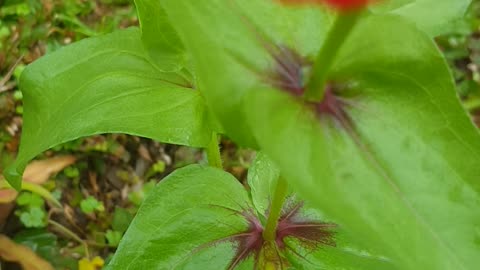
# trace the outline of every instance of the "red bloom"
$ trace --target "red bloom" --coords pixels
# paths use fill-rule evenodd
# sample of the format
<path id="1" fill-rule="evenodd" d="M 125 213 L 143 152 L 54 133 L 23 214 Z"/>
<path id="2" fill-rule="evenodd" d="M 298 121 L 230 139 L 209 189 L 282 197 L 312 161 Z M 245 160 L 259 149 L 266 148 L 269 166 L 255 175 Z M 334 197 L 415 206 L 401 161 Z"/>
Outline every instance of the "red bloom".
<path id="1" fill-rule="evenodd" d="M 327 4 L 336 9 L 343 11 L 359 9 L 366 6 L 369 2 L 372 2 L 369 0 L 281 0 L 279 1 L 285 4 Z"/>

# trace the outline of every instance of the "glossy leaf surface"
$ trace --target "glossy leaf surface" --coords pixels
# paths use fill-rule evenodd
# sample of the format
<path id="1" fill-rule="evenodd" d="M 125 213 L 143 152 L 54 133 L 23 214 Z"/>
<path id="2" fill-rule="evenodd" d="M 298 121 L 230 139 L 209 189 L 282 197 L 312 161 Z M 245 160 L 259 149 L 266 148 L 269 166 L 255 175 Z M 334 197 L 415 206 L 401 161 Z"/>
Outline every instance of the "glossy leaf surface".
<path id="1" fill-rule="evenodd" d="M 472 0 L 385 0 L 383 1 L 378 1 L 378 4 L 372 6 L 373 12 L 390 13 L 402 16 L 414 22 L 418 27 L 426 32 L 431 36 L 436 36 L 447 33 L 452 30 L 456 22 L 464 16 Z"/>
<path id="2" fill-rule="evenodd" d="M 142 35 L 141 36 L 142 41 L 147 52 L 153 61 L 157 68 L 163 71 L 175 71 L 179 70 L 184 66 L 186 59 L 186 53 L 183 45 L 175 30 L 172 26 L 168 17 L 165 13 L 160 4 L 160 1 L 154 0 L 135 0 L 135 5 L 137 9 L 137 13 L 139 18 Z"/>
<path id="3" fill-rule="evenodd" d="M 298 49 L 304 54 L 313 54 L 317 51 L 325 33 L 331 23 L 332 16 L 319 9 L 313 9 L 309 7 L 287 8 L 274 1 L 253 0 L 249 1 L 233 1 L 211 0 L 185 1 L 168 0 L 160 2 L 170 18 L 175 18 L 175 27 L 182 38 L 194 62 L 200 91 L 204 94 L 206 100 L 220 121 L 226 133 L 240 144 L 248 146 L 255 146 L 256 144 L 242 114 L 238 113 L 241 109 L 241 101 L 244 95 L 249 88 L 267 79 L 262 72 L 270 67 L 272 59 L 267 51 L 271 43 Z"/>
<path id="4" fill-rule="evenodd" d="M 24 96 L 24 123 L 20 149 L 16 163 L 6 174 L 12 186 L 19 187 L 21 175 L 28 161 L 43 151 L 58 144 L 84 136 L 103 133 L 126 133 L 151 138 L 162 142 L 201 147 L 207 145 L 211 134 L 206 118 L 205 107 L 199 92 L 193 89 L 187 75 L 182 72 L 169 73 L 161 72 L 149 61 L 140 39 L 140 35 L 138 29 L 128 29 L 111 34 L 89 39 L 79 42 L 48 55 L 27 67 L 22 76 L 20 86 Z"/>
<path id="5" fill-rule="evenodd" d="M 380 255 L 376 255 L 371 251 L 366 251 L 365 246 L 359 245 L 355 238 L 345 232 L 340 224 L 336 229 L 335 240 L 337 245 L 333 247 L 319 246 L 318 250 L 311 251 L 302 249 L 298 242 L 292 239 L 288 241 L 296 250 L 300 250 L 301 257 L 290 254 L 287 256 L 293 269 L 310 269 L 349 270 L 373 269 L 378 270 L 396 270 L 395 266 L 391 264 L 390 259 Z M 266 217 L 268 213 L 271 201 L 279 175 L 279 168 L 263 153 L 259 151 L 248 173 L 248 182 L 251 192 L 251 197 L 258 213 Z M 306 202 L 293 192 L 290 192 L 286 204 L 294 202 L 302 202 L 303 206 L 301 210 L 302 217 L 315 220 L 328 220 L 322 212 L 314 208 L 311 204 Z"/>
<path id="6" fill-rule="evenodd" d="M 313 59 L 328 32 L 334 16 L 324 8 L 312 8 L 312 6 L 302 6 L 296 7 L 284 6 L 277 1 L 269 0 L 234 1 L 209 0 L 181 1 L 165 0 L 160 3 L 171 20 L 172 20 L 188 51 L 192 56 L 195 67 L 200 91 L 204 93 L 207 102 L 220 121 L 226 133 L 237 142 L 245 146 L 258 147 L 242 115 L 238 113 L 241 101 L 248 88 L 272 79 L 266 76 L 265 72 L 273 67 L 272 51 L 277 47 L 293 49 L 306 58 Z M 461 18 L 470 0 L 431 1 L 427 0 L 390 0 L 373 5 L 372 9 L 379 13 L 397 13 L 406 17 L 432 36 L 440 33 L 451 22 Z"/>
<path id="7" fill-rule="evenodd" d="M 224 208 L 236 209 L 240 211 L 248 206 L 248 195 L 244 189 L 233 176 L 219 170 L 195 165 L 178 170 L 160 183 L 150 194 L 139 210 L 121 242 L 114 258 L 107 269 L 209 269 L 214 266 L 218 269 L 225 269 L 229 262 L 229 258 L 233 257 L 233 246 L 229 243 L 218 244 L 210 248 L 198 249 L 203 245 L 231 234 L 245 229 L 246 225 L 241 217 L 236 216 Z"/>
<path id="8" fill-rule="evenodd" d="M 217 169 L 193 165 L 178 170 L 160 183 L 143 204 L 129 229 L 108 269 L 225 269 L 234 256 L 235 243 L 227 241 L 214 242 L 245 230 L 247 225 L 243 216 L 231 211 L 243 211 L 253 206 L 246 191 L 233 176 Z M 339 234 L 339 247 L 322 247 L 313 253 L 304 253 L 304 258 L 291 254 L 291 262 L 316 268 L 325 267 L 332 270 L 349 269 L 389 269 L 393 269 L 387 259 L 373 256 L 351 244 L 343 234 Z M 266 181 L 253 181 L 252 190 L 267 190 L 261 185 L 270 185 L 272 178 L 266 178 L 276 172 L 272 164 L 263 164 L 255 168 L 253 174 Z M 238 265 L 235 269 L 253 269 L 253 256 Z M 252 197 L 263 198 L 267 194 L 263 192 L 256 192 Z M 310 208 L 309 217 L 319 214 Z M 296 242 L 291 242 L 292 247 L 300 248 Z M 342 260 L 337 260 L 338 254 L 342 254 Z"/>
<path id="9" fill-rule="evenodd" d="M 249 169 L 247 182 L 251 190 L 252 200 L 255 207 L 260 214 L 266 214 L 270 206 L 270 202 L 275 191 L 276 184 L 280 174 L 279 170 L 267 156 L 261 152 L 258 152 L 252 164 Z"/>
<path id="10" fill-rule="evenodd" d="M 269 1 L 202 1 L 179 1 L 167 0 L 162 2 L 168 14 L 179 19 L 177 29 L 192 53 L 199 72 L 200 89 L 224 126 L 228 135 L 244 144 L 259 146 L 278 164 L 292 185 L 330 216 L 344 225 L 352 233 L 377 250 L 386 251 L 400 269 L 473 269 L 478 263 L 479 247 L 475 239 L 480 217 L 474 210 L 478 208 L 479 174 L 478 158 L 464 158 L 469 155 L 478 157 L 480 139 L 470 120 L 459 104 L 448 68 L 431 39 L 410 22 L 398 16 L 372 16 L 364 18 L 342 52 L 333 70 L 332 79 L 344 84 L 355 96 L 344 96 L 350 103 L 347 112 L 354 126 L 347 130 L 337 123 L 324 124 L 309 107 L 285 92 L 301 91 L 303 77 L 272 82 L 270 75 L 277 65 L 296 61 L 278 61 L 275 53 L 287 46 L 308 62 L 318 49 L 329 26 L 329 17 L 320 10 L 304 7 L 291 8 L 281 7 Z M 245 117 L 238 112 L 242 99 L 245 104 L 243 109 L 250 125 L 244 126 Z M 448 213 L 457 213 L 454 225 Z M 251 131 L 255 134 L 254 138 L 245 140 Z M 226 77 L 212 77 L 211 74 L 224 74 Z M 289 82 L 298 83 L 293 90 Z M 292 53 L 279 56 L 292 58 Z M 281 80 L 287 77 L 291 74 L 282 74 Z M 452 193 L 458 201 L 452 201 Z M 303 35 L 303 30 L 311 35 Z M 440 213 L 433 209 L 443 209 Z"/>
<path id="11" fill-rule="evenodd" d="M 346 111 L 352 122 L 346 126 L 328 117 L 320 116 L 300 101 L 275 89 L 257 88 L 245 100 L 245 109 L 259 144 L 280 167 L 289 181 L 329 216 L 339 220 L 352 233 L 374 248 L 386 252 L 400 269 L 474 269 L 478 264 L 480 248 L 477 240 L 480 221 L 479 207 L 480 137 L 458 101 L 448 68 L 435 46 L 428 37 L 392 17 L 371 17 L 359 26 L 342 51 L 333 71 L 333 80 L 347 82 L 350 94 L 341 97 L 348 102 Z"/>

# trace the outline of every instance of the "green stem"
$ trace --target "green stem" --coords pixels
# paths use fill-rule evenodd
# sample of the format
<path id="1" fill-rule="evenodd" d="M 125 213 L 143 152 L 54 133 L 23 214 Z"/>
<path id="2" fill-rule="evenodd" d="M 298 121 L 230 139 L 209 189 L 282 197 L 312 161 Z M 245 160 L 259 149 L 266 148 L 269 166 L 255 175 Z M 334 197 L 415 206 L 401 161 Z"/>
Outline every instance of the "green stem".
<path id="1" fill-rule="evenodd" d="M 59 208 L 63 208 L 62 204 L 56 199 L 53 196 L 51 192 L 46 189 L 42 186 L 38 184 L 27 182 L 23 182 L 21 191 L 22 190 L 29 191 L 33 193 L 37 194 L 44 198 L 45 200 L 49 201 Z M 13 189 L 9 183 L 2 179 L 0 179 L 0 189 Z"/>
<path id="2" fill-rule="evenodd" d="M 217 167 L 218 168 L 223 169 L 221 155 L 219 144 L 219 137 L 217 133 L 213 132 L 212 134 L 212 138 L 206 150 L 207 157 L 209 165 L 213 167 Z"/>
<path id="3" fill-rule="evenodd" d="M 45 200 L 49 201 L 59 208 L 63 208 L 62 204 L 54 197 L 52 193 L 40 185 L 28 182 L 23 182 L 22 186 L 22 190 L 26 190 L 39 195 L 45 199 Z"/>
<path id="4" fill-rule="evenodd" d="M 343 12 L 339 14 L 323 45 L 318 54 L 312 70 L 312 74 L 304 95 L 307 100 L 315 102 L 323 99 L 326 84 L 331 67 L 341 47 L 352 30 L 355 24 L 361 16 L 362 12 L 360 9 L 359 11 Z"/>
<path id="5" fill-rule="evenodd" d="M 90 258 L 90 256 L 88 248 L 88 244 L 83 240 L 76 234 L 64 226 L 52 220 L 48 220 L 48 223 L 53 226 L 58 230 L 67 236 L 71 238 L 76 241 L 82 245 L 83 245 L 85 251 L 85 255 L 89 260 Z"/>
<path id="6" fill-rule="evenodd" d="M 270 209 L 269 214 L 263 235 L 264 239 L 267 241 L 274 241 L 276 237 L 276 231 L 282 208 L 286 198 L 288 191 L 288 185 L 286 181 L 281 176 L 277 182 Z"/>

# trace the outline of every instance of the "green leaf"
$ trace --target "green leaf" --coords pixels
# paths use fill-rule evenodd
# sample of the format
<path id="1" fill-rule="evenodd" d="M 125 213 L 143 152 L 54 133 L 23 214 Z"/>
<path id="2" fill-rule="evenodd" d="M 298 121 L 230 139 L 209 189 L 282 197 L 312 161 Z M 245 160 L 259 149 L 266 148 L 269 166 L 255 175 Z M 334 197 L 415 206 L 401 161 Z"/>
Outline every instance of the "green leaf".
<path id="1" fill-rule="evenodd" d="M 348 40 L 334 67 L 332 80 L 347 82 L 352 96 L 345 96 L 351 106 L 346 107 L 354 126 L 349 130 L 337 122 L 331 123 L 315 114 L 298 100 L 276 89 L 256 88 L 245 100 L 245 111 L 260 146 L 282 170 L 282 174 L 304 196 L 331 218 L 339 221 L 348 231 L 376 250 L 385 253 L 399 269 L 445 270 L 450 269 L 474 269 L 480 264 L 479 250 L 480 208 L 478 175 L 480 175 L 480 137 L 458 101 L 447 65 L 431 39 L 397 18 L 376 16 L 363 21 Z"/>
<path id="2" fill-rule="evenodd" d="M 133 219 L 133 215 L 125 209 L 119 207 L 115 207 L 115 210 L 113 216 L 112 225 L 112 229 L 119 232 L 124 233 Z"/>
<path id="3" fill-rule="evenodd" d="M 135 0 L 135 2 L 142 32 L 142 40 L 145 48 L 157 68 L 163 71 L 176 71 L 181 69 L 185 63 L 186 53 L 183 45 L 178 35 L 172 26 L 168 17 L 165 13 L 161 6 L 160 1 L 152 0 Z"/>
<path id="4" fill-rule="evenodd" d="M 108 230 L 105 235 L 105 239 L 106 238 L 109 245 L 117 247 L 120 242 L 122 237 L 122 232 L 116 231 Z"/>
<path id="5" fill-rule="evenodd" d="M 70 257 L 62 256 L 60 253 L 61 249 L 58 245 L 57 236 L 47 231 L 47 229 L 23 229 L 17 233 L 16 233 L 13 239 L 16 243 L 26 246 L 38 255 L 47 261 L 50 262 L 55 269 L 76 269 L 78 262 L 74 258 Z"/>
<path id="6" fill-rule="evenodd" d="M 248 184 L 251 190 L 252 200 L 253 204 L 258 212 L 263 215 L 263 214 L 267 213 L 270 206 L 270 202 L 274 193 L 278 178 L 279 178 L 280 174 L 279 170 L 265 154 L 261 152 L 257 152 L 256 156 L 250 168 L 249 169 L 247 178 Z"/>
<path id="7" fill-rule="evenodd" d="M 382 1 L 372 6 L 372 10 L 375 12 L 389 13 L 402 16 L 414 22 L 418 27 L 426 32 L 431 36 L 436 36 L 447 33 L 452 30 L 456 22 L 463 18 L 472 0 L 389 0 L 386 1 Z"/>
<path id="8" fill-rule="evenodd" d="M 38 207 L 42 207 L 44 204 L 45 203 L 41 196 L 38 195 L 33 193 L 27 192 L 23 192 L 17 197 L 16 201 L 19 206 Z"/>
<path id="9" fill-rule="evenodd" d="M 201 147 L 208 144 L 211 133 L 207 119 L 205 106 L 199 92 L 191 89 L 191 82 L 186 79 L 182 73 L 163 73 L 150 63 L 142 46 L 138 29 L 131 28 L 107 35 L 83 40 L 46 56 L 26 68 L 22 75 L 20 86 L 24 95 L 24 123 L 20 149 L 16 163 L 6 171 L 6 177 L 15 188 L 20 187 L 20 177 L 28 161 L 43 151 L 62 143 L 84 136 L 103 133 L 126 133 L 151 138 L 162 142 Z"/>
<path id="10" fill-rule="evenodd" d="M 60 208 L 62 208 L 63 207 L 59 200 L 60 199 L 55 198 L 53 193 L 48 190 L 41 185 L 33 183 L 27 182 L 25 182 L 22 187 L 22 190 L 28 191 L 39 196 L 40 196 L 45 200 L 52 203 L 56 206 Z M 1 180 L 0 182 L 0 187 L 1 185 Z"/>
<path id="11" fill-rule="evenodd" d="M 161 182 L 145 201 L 124 237 L 108 269 L 126 268 L 131 269 L 225 269 L 234 256 L 235 244 L 228 242 L 214 242 L 245 231 L 247 223 L 244 217 L 227 209 L 242 212 L 253 207 L 244 188 L 233 176 L 214 168 L 192 165 L 176 171 Z M 390 270 L 394 269 L 385 257 L 376 257 L 348 241 L 351 240 L 344 233 L 338 233 L 338 247 L 323 247 L 309 253 L 305 252 L 304 258 L 292 258 L 291 261 L 319 269 L 341 270 L 345 269 L 368 270 Z M 257 165 L 252 172 L 259 178 L 251 181 L 252 190 L 265 190 L 262 185 L 268 184 L 270 175 L 277 170 L 266 157 L 260 155 L 257 161 Z M 251 257 L 234 269 L 253 269 Z M 307 207 L 304 212 L 306 217 L 318 216 L 319 212 Z M 292 242 L 291 247 L 303 251 L 300 244 Z M 262 198 L 266 195 L 258 191 L 255 196 Z M 339 253 L 346 256 L 338 261 Z"/>
<path id="12" fill-rule="evenodd" d="M 129 201 L 133 203 L 134 205 L 139 206 L 141 205 L 144 200 L 148 195 L 155 187 L 156 183 L 156 181 L 152 180 L 150 182 L 144 183 L 141 189 L 136 191 L 132 191 L 128 196 Z"/>
<path id="13" fill-rule="evenodd" d="M 56 235 L 46 231 L 45 229 L 32 229 L 30 230 L 23 230 L 16 234 L 13 240 L 17 243 L 21 244 L 28 247 L 33 251 L 48 261 L 52 262 L 57 260 L 60 256 L 57 245 L 57 239 Z"/>
<path id="14" fill-rule="evenodd" d="M 105 210 L 104 206 L 102 202 L 100 202 L 93 197 L 89 196 L 89 197 L 81 201 L 80 206 L 80 207 L 83 213 L 90 214 L 96 211 L 101 212 L 102 212 Z"/>
<path id="15" fill-rule="evenodd" d="M 244 95 L 250 87 L 266 80 L 262 72 L 271 68 L 271 56 L 265 51 L 266 40 L 290 47 L 299 49 L 303 54 L 315 54 L 330 24 L 331 16 L 319 9 L 305 8 L 286 8 L 275 1 L 255 0 L 244 1 L 200 0 L 183 1 L 173 0 L 163 0 L 161 4 L 170 18 L 174 18 L 174 25 L 193 59 L 198 85 L 207 102 L 221 123 L 225 132 L 239 144 L 249 146 L 255 146 L 256 144 L 242 114 L 238 113 L 242 108 L 241 103 Z"/>
<path id="16" fill-rule="evenodd" d="M 384 269 L 392 270 L 396 269 L 391 263 L 389 259 L 381 255 L 377 255 L 358 243 L 353 236 L 349 236 L 340 225 L 336 232 L 335 241 L 337 242 L 335 247 L 324 246 L 320 247 L 313 251 L 309 250 L 303 250 L 302 244 L 297 241 L 287 240 L 290 246 L 301 254 L 306 254 L 303 258 L 290 254 L 287 256 L 290 263 L 297 269 L 361 270 L 369 270 L 373 269 L 378 270 Z M 258 152 L 256 157 L 248 172 L 248 181 L 251 191 L 251 197 L 254 205 L 259 214 L 263 215 L 267 214 L 278 177 L 280 176 L 278 167 L 262 152 Z M 300 198 L 291 191 L 286 204 L 302 201 L 304 205 L 301 210 L 302 216 L 307 217 L 310 219 L 323 221 L 328 220 L 325 215 Z"/>
<path id="17" fill-rule="evenodd" d="M 459 206 L 451 203 L 446 191 L 459 182 L 459 197 L 475 198 L 465 181 L 478 186 L 472 177 L 480 173 L 471 168 L 480 168 L 474 161 L 460 158 L 480 147 L 465 142 L 479 141 L 478 135 L 456 99 L 451 77 L 442 58 L 433 42 L 399 17 L 367 20 L 351 39 L 338 62 L 334 74 L 340 79 L 354 80 L 355 89 L 365 97 L 360 101 L 371 107 L 370 112 L 361 119 L 373 119 L 376 114 L 383 118 L 383 110 L 389 109 L 394 121 L 403 120 L 388 129 L 398 137 L 406 137 L 393 142 L 407 141 L 418 129 L 430 127 L 429 131 L 414 136 L 425 148 L 436 147 L 441 149 L 422 153 L 406 151 L 382 137 L 372 154 L 359 148 L 352 138 L 331 128 L 318 127 L 318 120 L 291 98 L 276 91 L 260 91 L 274 62 L 262 42 L 266 40 L 267 45 L 289 46 L 307 58 L 316 52 L 329 25 L 329 18 L 318 10 L 303 8 L 287 9 L 266 1 L 225 1 L 182 1 L 166 0 L 161 3 L 170 17 L 178 19 L 174 25 L 192 54 L 197 69 L 200 88 L 210 106 L 222 123 L 228 135 L 242 144 L 251 145 L 258 143 L 284 171 L 291 184 L 356 236 L 378 250 L 385 251 L 401 269 L 469 269 L 478 263 L 473 254 L 478 249 L 472 236 L 477 234 L 478 215 L 469 216 L 477 206 L 475 200 L 469 198 Z M 399 162 L 399 154 L 410 161 L 409 165 L 427 163 L 431 171 L 446 165 L 428 158 L 431 153 L 437 161 L 447 159 L 457 165 L 451 176 L 443 186 L 443 192 L 437 194 L 425 189 L 429 186 L 436 186 L 435 177 L 419 166 L 405 169 L 404 162 Z M 459 214 L 459 229 L 452 233 L 447 214 L 435 215 L 433 209 L 437 209 L 438 205 Z M 466 131 L 461 135 L 468 139 L 453 140 L 461 131 L 444 136 L 434 133 L 447 127 Z M 371 131 L 362 126 L 361 135 L 388 134 L 376 124 Z M 238 112 L 242 98 L 245 102 L 244 110 L 251 125 L 244 125 L 245 118 Z M 383 173 L 385 165 L 388 171 L 395 166 L 393 181 Z M 358 142 L 369 146 L 378 140 L 367 137 Z M 439 110 L 436 106 L 447 108 L 453 114 L 440 121 L 445 109 Z M 370 96 L 362 91 L 377 89 L 377 94 Z M 429 137 L 438 138 L 438 143 L 429 146 Z M 418 119 L 434 123 L 412 125 Z M 358 108 L 352 113 L 356 120 L 361 114 Z M 470 175 L 458 181 L 458 173 Z M 433 197 L 432 201 L 423 198 L 425 193 Z M 377 149 L 383 149 L 380 155 L 374 155 Z M 450 242 L 462 248 L 450 248 Z M 250 132 L 255 132 L 255 138 L 250 138 Z M 216 78 L 210 74 L 223 74 Z M 397 104 L 392 111 L 391 103 Z M 412 186 L 420 189 L 411 191 Z"/>
<path id="18" fill-rule="evenodd" d="M 64 256 L 60 253 L 61 249 L 58 245 L 57 236 L 47 231 L 47 229 L 23 229 L 14 235 L 13 240 L 17 243 L 26 246 L 38 255 L 47 261 L 50 262 L 55 269 L 76 269 L 78 264 L 77 260 L 71 257 Z"/>
<path id="19" fill-rule="evenodd" d="M 207 249 L 197 249 L 202 245 L 239 231 L 244 230 L 246 225 L 241 218 L 223 208 L 229 208 L 241 211 L 248 206 L 248 195 L 240 183 L 232 176 L 220 170 L 196 165 L 192 165 L 176 171 L 163 180 L 149 195 L 140 208 L 135 218 L 126 233 L 115 255 L 107 269 L 213 269 L 224 269 L 233 255 L 232 245 L 228 243 L 219 244 Z"/>
<path id="20" fill-rule="evenodd" d="M 39 207 L 31 207 L 26 211 L 24 211 L 20 213 L 19 217 L 22 223 L 28 228 L 37 228 L 44 227 L 45 225 L 45 220 L 46 214 L 44 210 Z"/>

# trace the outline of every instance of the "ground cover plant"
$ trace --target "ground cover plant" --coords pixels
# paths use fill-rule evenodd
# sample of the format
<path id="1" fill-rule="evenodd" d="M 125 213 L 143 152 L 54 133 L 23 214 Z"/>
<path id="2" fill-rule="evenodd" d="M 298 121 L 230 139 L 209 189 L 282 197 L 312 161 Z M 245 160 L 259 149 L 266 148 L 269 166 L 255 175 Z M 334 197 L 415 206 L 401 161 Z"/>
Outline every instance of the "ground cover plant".
<path id="1" fill-rule="evenodd" d="M 107 269 L 475 269 L 479 262 L 478 224 L 480 153 L 479 133 L 457 98 L 451 72 L 434 39 L 461 20 L 469 1 L 342 1 L 217 1 L 137 0 L 136 4 L 140 26 L 81 41 L 40 59 L 26 68 L 20 80 L 24 104 L 24 125 L 20 149 L 16 162 L 4 172 L 9 183 L 19 190 L 21 186 L 21 176 L 29 161 L 47 149 L 80 137 L 103 133 L 125 133 L 154 139 L 161 142 L 206 149 L 209 165 L 192 165 L 176 170 L 156 186 L 141 206 Z M 244 186 L 223 169 L 218 144 L 219 136 L 227 136 L 238 144 L 258 151 Z M 92 197 L 82 204 L 82 211 L 90 214 L 103 208 Z M 35 199 L 25 198 L 30 216 L 34 216 Z"/>

